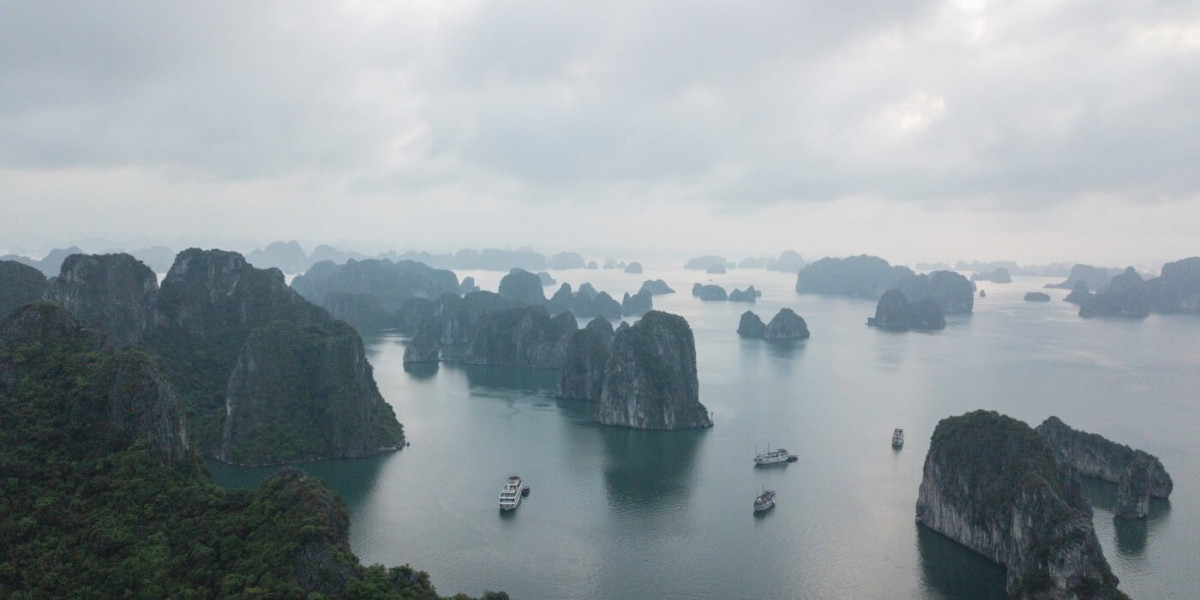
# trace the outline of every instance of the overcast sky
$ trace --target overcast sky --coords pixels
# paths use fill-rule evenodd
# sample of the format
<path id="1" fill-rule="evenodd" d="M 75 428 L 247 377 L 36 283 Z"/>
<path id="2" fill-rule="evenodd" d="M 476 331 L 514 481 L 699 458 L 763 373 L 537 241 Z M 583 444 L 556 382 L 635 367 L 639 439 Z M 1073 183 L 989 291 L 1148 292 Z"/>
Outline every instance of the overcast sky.
<path id="1" fill-rule="evenodd" d="M 1118 265 L 1200 255 L 1200 2 L 1164 0 L 768 1 L 711 2 L 706 0 L 227 2 L 0 0 L 0 249 L 31 250 L 96 238 L 209 246 L 297 239 L 305 243 L 362 241 L 402 250 L 531 245 L 544 251 L 626 246 L 642 251 L 723 252 L 731 259 L 793 248 L 806 257 L 874 253 L 894 261 L 1012 258 L 1026 264 L 1065 260 Z"/>

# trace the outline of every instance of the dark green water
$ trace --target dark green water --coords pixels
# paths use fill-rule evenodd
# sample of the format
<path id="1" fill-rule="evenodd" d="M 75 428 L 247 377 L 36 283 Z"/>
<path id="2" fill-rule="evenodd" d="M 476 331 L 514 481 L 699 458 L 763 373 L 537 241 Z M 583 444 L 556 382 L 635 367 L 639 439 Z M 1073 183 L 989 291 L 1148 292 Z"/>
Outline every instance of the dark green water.
<path id="1" fill-rule="evenodd" d="M 885 598 L 974 599 L 1003 598 L 1003 569 L 914 523 L 914 508 L 929 436 L 939 419 L 978 408 L 997 410 L 1036 425 L 1048 415 L 1160 456 L 1176 483 L 1172 500 L 1154 503 L 1150 520 L 1132 524 L 1115 522 L 1111 513 L 1114 485 L 1088 482 L 1097 534 L 1124 590 L 1135 598 L 1192 598 L 1200 587 L 1200 440 L 1200 318 L 1155 316 L 1139 321 L 1079 319 L 1057 290 L 1051 303 L 1024 303 L 1021 296 L 1050 280 L 1022 278 L 1010 285 L 985 284 L 988 294 L 969 317 L 952 317 L 942 332 L 893 334 L 865 327 L 875 303 L 793 293 L 794 276 L 748 269 L 718 276 L 686 271 L 648 272 L 640 276 L 608 271 L 563 271 L 554 275 L 575 285 L 588 280 L 617 297 L 649 278 L 663 277 L 679 293 L 654 298 L 657 308 L 685 316 L 696 334 L 701 400 L 714 414 L 716 426 L 706 431 L 648 432 L 602 427 L 589 422 L 587 408 L 554 400 L 556 373 L 443 365 L 431 370 L 405 371 L 401 362 L 405 340 L 393 335 L 367 341 L 381 392 L 395 408 L 413 445 L 401 452 L 362 460 L 333 461 L 304 467 L 329 481 L 345 498 L 352 514 L 351 546 L 364 562 L 408 563 L 430 572 L 442 595 L 502 588 L 523 599 L 678 598 Z M 811 340 L 783 346 L 739 339 L 734 332 L 741 312 L 752 307 L 765 321 L 786 305 L 809 321 Z M 703 303 L 688 294 L 692 283 L 710 279 L 730 289 L 752 284 L 765 291 L 758 304 Z M 515 472 L 533 488 L 516 512 L 500 514 L 495 500 L 504 478 Z M 753 467 L 753 454 L 768 444 L 799 454 L 797 463 L 766 469 Z M 252 485 L 271 471 L 212 466 L 225 485 Z M 751 512 L 754 495 L 764 486 L 778 491 L 776 509 L 757 517 Z M 890 434 L 897 425 L 907 431 L 904 450 L 891 450 Z M 495 289 L 500 273 L 473 272 L 484 289 Z"/>

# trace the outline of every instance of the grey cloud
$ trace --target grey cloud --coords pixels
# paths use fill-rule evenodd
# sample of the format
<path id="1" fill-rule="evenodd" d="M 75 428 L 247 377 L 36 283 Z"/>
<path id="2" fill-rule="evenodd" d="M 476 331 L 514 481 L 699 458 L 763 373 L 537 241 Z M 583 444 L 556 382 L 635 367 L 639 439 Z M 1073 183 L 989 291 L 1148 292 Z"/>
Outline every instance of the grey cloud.
<path id="1" fill-rule="evenodd" d="M 921 204 L 967 203 L 983 207 L 1028 210 L 1093 193 L 1120 195 L 1135 203 L 1194 196 L 1200 188 L 1200 104 L 1200 47 L 1155 26 L 1200 27 L 1200 7 L 1187 2 L 1063 2 L 1047 7 L 982 2 L 976 14 L 957 3 L 924 1 L 802 2 L 559 2 L 521 0 L 435 7 L 432 18 L 409 5 L 333 5 L 322 2 L 108 3 L 79 5 L 0 1 L 0 81 L 0 161 L 11 168 L 130 167 L 163 172 L 178 179 L 241 180 L 291 176 L 345 183 L 348 193 L 418 194 L 452 189 L 503 190 L 511 199 L 615 195 L 651 199 L 666 190 L 715 203 L 825 201 L 860 194 Z"/>

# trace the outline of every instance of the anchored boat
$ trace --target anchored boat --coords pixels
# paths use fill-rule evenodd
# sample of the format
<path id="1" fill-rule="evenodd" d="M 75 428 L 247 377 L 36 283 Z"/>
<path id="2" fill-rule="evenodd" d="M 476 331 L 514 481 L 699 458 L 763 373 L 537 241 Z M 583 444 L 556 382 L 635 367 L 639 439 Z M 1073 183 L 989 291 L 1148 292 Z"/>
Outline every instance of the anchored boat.
<path id="1" fill-rule="evenodd" d="M 904 443 L 904 434 L 902 428 L 895 428 L 892 438 L 892 448 L 898 449 L 902 447 Z"/>
<path id="2" fill-rule="evenodd" d="M 499 506 L 501 510 L 513 510 L 518 506 L 523 495 L 522 480 L 518 475 L 513 475 L 508 477 L 503 486 L 499 496 Z"/>
<path id="3" fill-rule="evenodd" d="M 781 448 L 774 450 L 770 450 L 769 445 L 767 451 L 756 454 L 755 461 L 756 465 L 764 465 L 784 464 L 788 462 L 797 462 L 797 456 L 789 453 L 786 449 Z"/>
<path id="4" fill-rule="evenodd" d="M 774 504 L 775 492 L 772 490 L 766 490 L 764 489 L 756 498 L 754 502 L 754 512 L 762 512 L 773 508 Z"/>

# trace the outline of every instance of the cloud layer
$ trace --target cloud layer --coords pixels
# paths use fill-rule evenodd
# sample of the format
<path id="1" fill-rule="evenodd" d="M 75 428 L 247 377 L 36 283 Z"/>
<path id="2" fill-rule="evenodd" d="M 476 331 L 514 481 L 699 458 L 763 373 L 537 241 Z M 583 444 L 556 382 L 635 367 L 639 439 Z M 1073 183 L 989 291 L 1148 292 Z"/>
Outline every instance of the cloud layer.
<path id="1" fill-rule="evenodd" d="M 1200 215 L 1200 4 L 1175 1 L 1018 0 L 1013 2 L 880 0 L 834 3 L 783 1 L 422 1 L 410 2 L 111 2 L 82 6 L 53 2 L 0 2 L 0 82 L 0 191 L 6 202 L 40 201 L 69 233 L 64 214 L 159 205 L 156 227 L 179 220 L 162 203 L 192 212 L 247 210 L 249 224 L 234 235 L 353 236 L 354 221 L 374 239 L 430 214 L 455 223 L 425 222 L 424 230 L 470 230 L 473 215 L 521 211 L 576 220 L 590 208 L 706 213 L 854 217 L 829 208 L 881 203 L 907 215 L 1041 215 L 1101 204 L 1119 209 L 1166 205 L 1181 217 Z M 295 217 L 335 206 L 346 211 L 345 230 Z M 219 219 L 197 217 L 194 226 L 220 227 Z M 511 242 L 558 243 L 552 236 Z"/>

